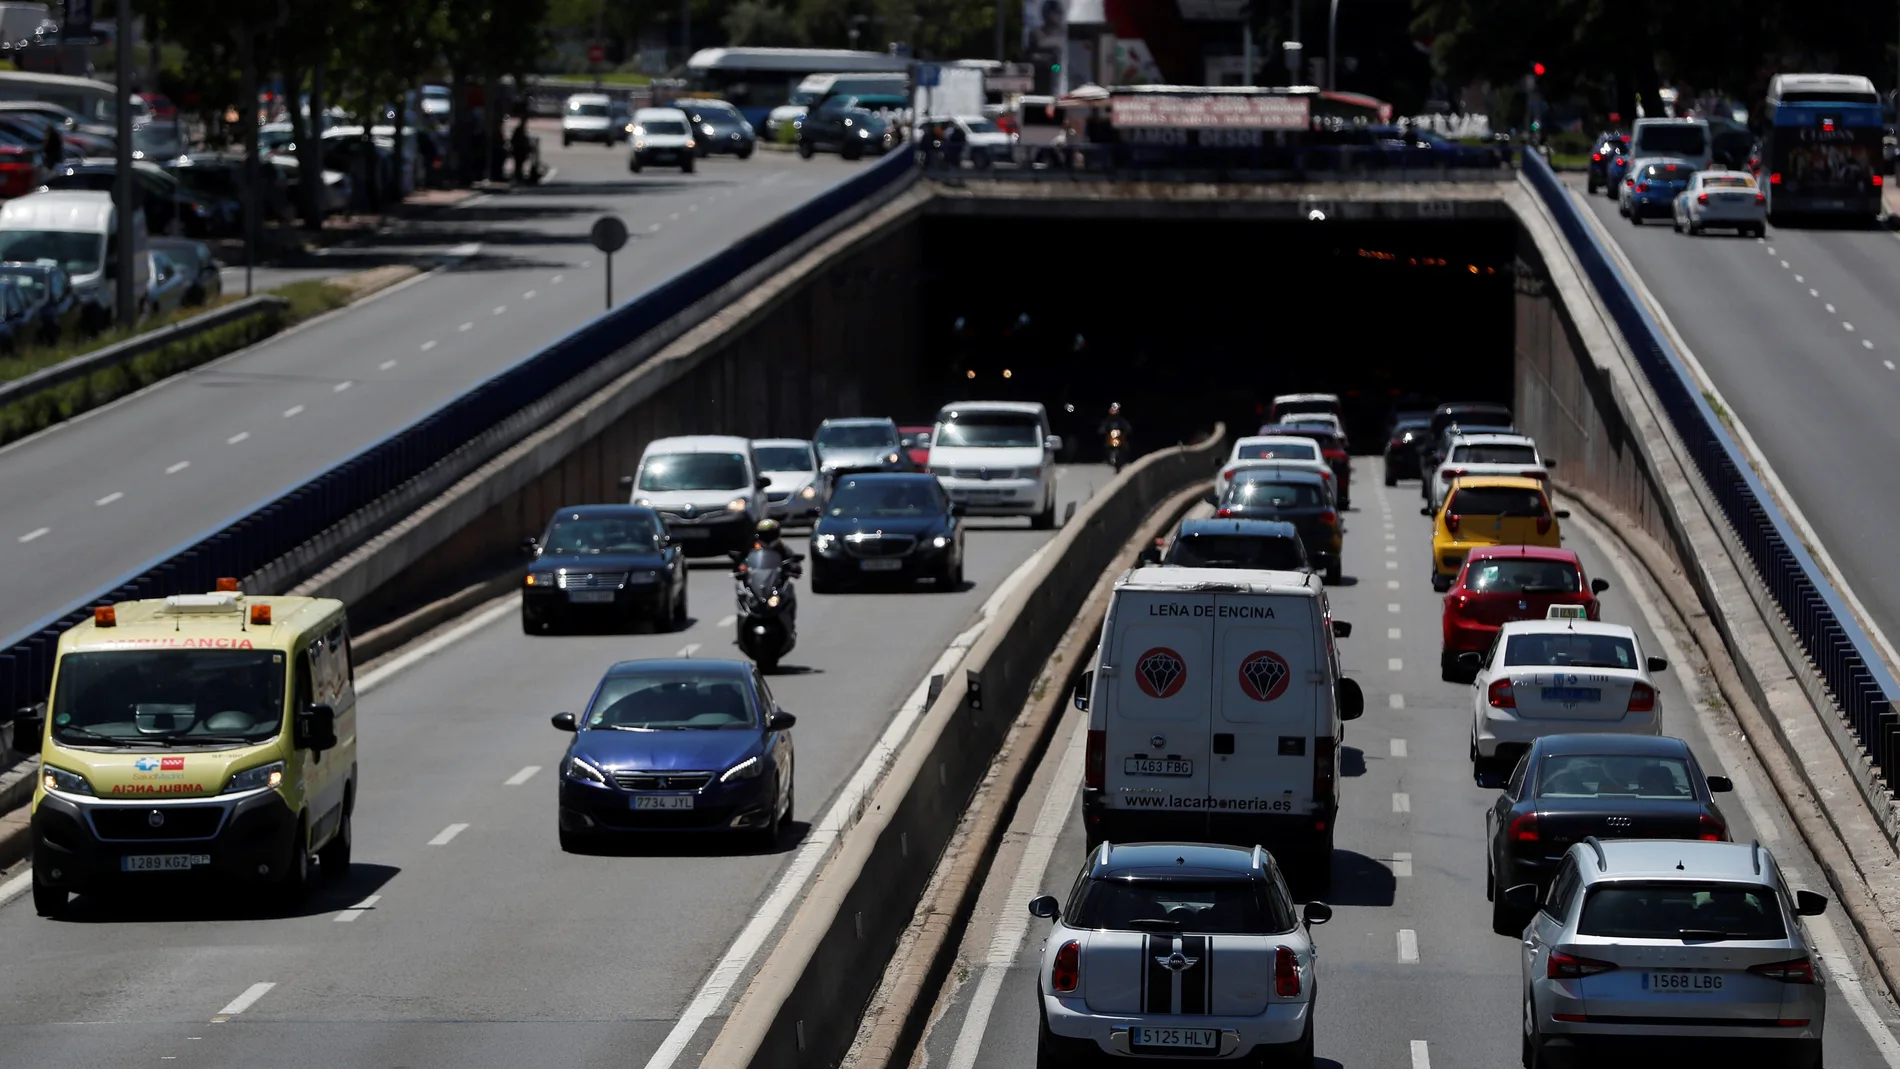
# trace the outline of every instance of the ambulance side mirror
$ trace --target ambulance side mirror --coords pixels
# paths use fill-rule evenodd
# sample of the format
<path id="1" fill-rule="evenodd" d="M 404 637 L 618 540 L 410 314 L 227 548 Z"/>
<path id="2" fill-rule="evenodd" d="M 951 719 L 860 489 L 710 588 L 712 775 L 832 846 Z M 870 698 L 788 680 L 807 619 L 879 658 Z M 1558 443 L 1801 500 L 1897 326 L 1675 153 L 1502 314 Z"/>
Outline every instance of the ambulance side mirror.
<path id="1" fill-rule="evenodd" d="M 1086 712 L 1089 708 L 1089 703 L 1092 690 L 1093 669 L 1083 673 L 1076 683 L 1073 692 L 1073 703 L 1077 709 Z"/>
<path id="2" fill-rule="evenodd" d="M 1359 684 L 1351 678 L 1341 678 L 1338 685 L 1338 694 L 1339 716 L 1341 720 L 1354 720 L 1360 718 L 1364 711 L 1364 696 Z"/>
<path id="3" fill-rule="evenodd" d="M 24 753 L 37 753 L 40 748 L 40 739 L 44 736 L 46 708 L 44 701 L 18 709 L 13 719 L 13 748 Z"/>

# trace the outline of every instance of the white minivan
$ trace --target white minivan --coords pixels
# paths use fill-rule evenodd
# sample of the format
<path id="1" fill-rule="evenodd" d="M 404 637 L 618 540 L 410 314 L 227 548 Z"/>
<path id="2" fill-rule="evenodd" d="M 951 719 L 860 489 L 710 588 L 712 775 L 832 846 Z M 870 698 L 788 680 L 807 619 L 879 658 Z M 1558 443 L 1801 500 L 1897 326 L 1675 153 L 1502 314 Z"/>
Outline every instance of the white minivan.
<path id="1" fill-rule="evenodd" d="M 1632 160 L 1655 157 L 1691 161 L 1697 171 L 1708 170 L 1712 162 L 1712 137 L 1709 122 L 1704 119 L 1646 118 L 1635 121 L 1629 154 Z"/>
<path id="2" fill-rule="evenodd" d="M 118 260 L 116 212 L 111 193 L 100 191 L 59 191 L 30 194 L 7 201 L 0 209 L 0 262 L 53 260 L 66 270 L 82 308 L 87 330 L 101 330 L 115 319 Z M 133 286 L 142 319 L 150 286 L 150 260 L 144 212 L 133 212 Z"/>
<path id="3" fill-rule="evenodd" d="M 1028 515 L 1035 529 L 1054 528 L 1056 520 L 1056 480 L 1055 457 L 1063 446 L 1060 437 L 1049 433 L 1047 412 L 1041 403 L 1006 401 L 972 401 L 949 404 L 937 412 L 926 466 L 938 479 L 953 502 L 963 504 L 970 515 Z"/>
<path id="4" fill-rule="evenodd" d="M 1343 721 L 1359 718 L 1365 704 L 1358 683 L 1341 675 L 1334 638 L 1350 635 L 1350 624 L 1333 620 L 1322 580 L 1308 573 L 1151 566 L 1124 572 L 1114 586 L 1094 667 L 1077 682 L 1073 701 L 1089 714 L 1083 807 L 1088 847 L 1106 842 L 1178 841 L 1267 846 L 1284 867 L 1322 885 L 1328 874 L 1339 802 L 1339 750 Z"/>
<path id="5" fill-rule="evenodd" d="M 655 509 L 671 537 L 688 556 L 709 556 L 745 550 L 751 547 L 757 522 L 769 515 L 765 493 L 770 481 L 759 471 L 751 439 L 726 435 L 694 435 L 655 439 L 645 448 L 636 474 L 620 479 L 631 503 Z"/>
<path id="6" fill-rule="evenodd" d="M 629 170 L 638 174 L 646 165 L 677 164 L 683 173 L 693 173 L 698 144 L 693 136 L 690 118 L 682 109 L 667 107 L 638 109 L 634 114 L 632 124 L 632 144 L 629 156 Z"/>

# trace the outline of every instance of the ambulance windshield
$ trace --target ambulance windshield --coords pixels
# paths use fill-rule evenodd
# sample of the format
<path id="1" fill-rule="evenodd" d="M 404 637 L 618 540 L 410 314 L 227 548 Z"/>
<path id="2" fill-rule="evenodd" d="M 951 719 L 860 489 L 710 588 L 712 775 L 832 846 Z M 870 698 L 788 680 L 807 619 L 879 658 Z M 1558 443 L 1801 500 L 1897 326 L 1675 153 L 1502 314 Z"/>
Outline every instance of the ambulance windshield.
<path id="1" fill-rule="evenodd" d="M 51 712 L 53 739 L 60 744 L 82 747 L 157 747 L 261 741 L 278 734 L 284 719 L 285 653 L 273 650 L 166 648 L 69 653 L 61 658 Z"/>

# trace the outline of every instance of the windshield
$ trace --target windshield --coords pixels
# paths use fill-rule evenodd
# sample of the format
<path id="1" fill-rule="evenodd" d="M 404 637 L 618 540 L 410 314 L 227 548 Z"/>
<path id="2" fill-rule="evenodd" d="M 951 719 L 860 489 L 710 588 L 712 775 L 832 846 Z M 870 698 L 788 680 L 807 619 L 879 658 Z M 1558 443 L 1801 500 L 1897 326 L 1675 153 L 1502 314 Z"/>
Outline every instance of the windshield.
<path id="1" fill-rule="evenodd" d="M 965 125 L 971 133 L 994 133 L 1000 131 L 995 123 L 986 118 L 971 118 L 965 120 Z"/>
<path id="2" fill-rule="evenodd" d="M 1246 480 L 1232 484 L 1225 503 L 1262 507 L 1286 508 L 1319 507 L 1324 503 L 1320 486 L 1315 483 L 1292 483 L 1261 480 Z"/>
<path id="3" fill-rule="evenodd" d="M 865 450 L 885 448 L 895 448 L 898 444 L 898 436 L 893 426 L 879 424 L 822 425 L 817 432 L 816 443 L 821 453 L 827 450 L 843 449 L 848 450 Z"/>
<path id="4" fill-rule="evenodd" d="M 1177 538 L 1169 549 L 1168 563 L 1179 566 L 1273 570 L 1302 570 L 1308 566 L 1298 538 L 1234 534 L 1196 534 Z"/>
<path id="5" fill-rule="evenodd" d="M 625 730 L 742 730 L 758 726 L 746 688 L 739 678 L 723 675 L 706 677 L 692 670 L 673 671 L 651 671 L 629 676 L 610 676 L 603 681 L 591 702 L 582 725 L 588 729 Z"/>
<path id="6" fill-rule="evenodd" d="M 70 275 L 79 276 L 92 274 L 100 271 L 104 249 L 104 238 L 101 234 L 71 231 L 19 230 L 0 230 L 0 261 L 16 261 L 31 262 L 43 259 L 57 261 Z"/>
<path id="7" fill-rule="evenodd" d="M 1127 881 L 1091 878 L 1070 902 L 1066 924 L 1081 929 L 1176 931 L 1215 934 L 1269 934 L 1289 932 L 1296 926 L 1291 906 L 1282 894 L 1262 883 L 1235 881 Z"/>
<path id="8" fill-rule="evenodd" d="M 682 122 L 675 120 L 649 120 L 642 123 L 641 127 L 646 135 L 683 135 L 687 133 L 686 125 Z"/>
<path id="9" fill-rule="evenodd" d="M 14 269 L 0 269 L 0 279 L 4 279 L 19 287 L 30 300 L 36 303 L 45 298 L 47 291 L 47 286 L 40 276 L 33 272 Z"/>
<path id="10" fill-rule="evenodd" d="M 755 447 L 755 459 L 761 470 L 769 472 L 790 471 L 807 472 L 815 469 L 810 446 L 773 446 Z"/>
<path id="11" fill-rule="evenodd" d="M 959 447 L 1040 447 L 1042 443 L 1040 428 L 1035 419 L 1018 415 L 973 413 L 958 416 L 952 421 L 940 424 L 932 442 L 937 445 Z"/>
<path id="12" fill-rule="evenodd" d="M 1469 590 L 1482 593 L 1514 592 L 1519 593 L 1575 593 L 1581 590 L 1579 572 L 1575 565 L 1567 561 L 1520 559 L 1489 559 L 1471 563 L 1467 568 L 1466 585 Z"/>
<path id="13" fill-rule="evenodd" d="M 1243 445 L 1239 447 L 1236 459 L 1244 460 L 1259 459 L 1282 459 L 1315 460 L 1320 459 L 1318 446 L 1313 444 L 1272 443 L 1274 444 L 1263 444 Z"/>
<path id="14" fill-rule="evenodd" d="M 570 115 L 593 117 L 605 117 L 610 113 L 608 108 L 605 104 L 582 103 L 569 103 L 568 110 Z"/>
<path id="15" fill-rule="evenodd" d="M 842 518 L 889 518 L 934 516 L 943 514 L 945 510 L 940 490 L 934 479 L 894 478 L 890 479 L 846 479 L 834 491 L 827 512 L 828 516 Z"/>
<path id="16" fill-rule="evenodd" d="M 282 651 L 172 648 L 72 653 L 61 658 L 57 688 L 52 707 L 52 739 L 70 745 L 182 745 L 261 741 L 278 734 L 284 717 L 285 655 Z"/>
<path id="17" fill-rule="evenodd" d="M 1745 176 L 1708 176 L 1703 178 L 1702 185 L 1711 188 L 1726 188 L 1749 189 L 1754 188 L 1754 182 L 1752 178 Z"/>
<path id="18" fill-rule="evenodd" d="M 557 520 L 550 526 L 543 544 L 545 554 L 596 554 L 652 551 L 658 536 L 658 529 L 647 517 L 638 515 L 622 516 L 582 516 Z"/>
<path id="19" fill-rule="evenodd" d="M 1700 126 L 1692 124 L 1647 125 L 1637 132 L 1635 149 L 1640 154 L 1701 156 L 1707 149 L 1707 131 Z"/>
<path id="20" fill-rule="evenodd" d="M 1685 759 L 1644 755 L 1566 755 L 1545 758 L 1542 764 L 1536 796 L 1542 798 L 1585 798 L 1618 797 L 1671 800 L 1694 800 L 1688 763 Z"/>
<path id="21" fill-rule="evenodd" d="M 1536 490 L 1501 487 L 1476 487 L 1456 489 L 1447 508 L 1449 514 L 1463 516 L 1542 517 L 1549 515 L 1542 492 Z"/>
<path id="22" fill-rule="evenodd" d="M 172 172 L 182 186 L 198 192 L 237 199 L 242 195 L 234 170 L 218 167 L 184 166 L 176 168 Z"/>
<path id="23" fill-rule="evenodd" d="M 637 489 L 657 492 L 723 490 L 744 490 L 749 488 L 744 457 L 739 454 L 701 453 L 650 456 L 641 471 Z"/>
<path id="24" fill-rule="evenodd" d="M 1514 635 L 1508 641 L 1505 659 L 1506 666 L 1581 668 L 1636 669 L 1638 665 L 1633 641 L 1620 635 L 1584 634 L 1565 631 Z"/>
<path id="25" fill-rule="evenodd" d="M 1637 884 L 1614 884 L 1592 888 L 1584 900 L 1578 926 L 1579 935 L 1632 939 L 1773 940 L 1787 937 L 1775 893 L 1767 887 L 1686 880 Z"/>
<path id="26" fill-rule="evenodd" d="M 1481 464 L 1536 465 L 1535 447 L 1527 445 L 1488 444 L 1484 445 L 1463 445 L 1455 447 L 1450 458 L 1453 462 Z"/>

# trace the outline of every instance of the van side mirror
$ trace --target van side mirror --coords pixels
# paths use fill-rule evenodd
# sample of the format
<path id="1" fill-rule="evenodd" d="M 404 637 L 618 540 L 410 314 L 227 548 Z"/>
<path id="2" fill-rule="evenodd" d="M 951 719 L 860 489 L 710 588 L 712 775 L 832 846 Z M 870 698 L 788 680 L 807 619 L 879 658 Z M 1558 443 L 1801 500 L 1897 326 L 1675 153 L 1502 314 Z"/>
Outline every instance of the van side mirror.
<path id="1" fill-rule="evenodd" d="M 1032 899 L 1028 906 L 1029 913 L 1034 917 L 1052 919 L 1058 916 L 1060 912 L 1060 904 L 1057 898 L 1051 895 L 1043 895 Z"/>
<path id="2" fill-rule="evenodd" d="M 1084 672 L 1075 685 L 1072 698 L 1075 708 L 1084 712 L 1088 711 L 1092 691 L 1093 669 Z"/>
<path id="3" fill-rule="evenodd" d="M 1815 892 L 1804 890 L 1797 890 L 1795 894 L 1797 916 L 1817 916 L 1823 913 L 1828 903 L 1827 897 Z"/>
<path id="4" fill-rule="evenodd" d="M 1303 922 L 1308 926 L 1324 924 L 1331 920 L 1334 913 L 1328 904 L 1318 901 L 1310 901 L 1303 907 Z"/>
<path id="5" fill-rule="evenodd" d="M 1604 579 L 1599 578 L 1591 581 L 1590 588 L 1593 594 L 1602 594 L 1610 589 L 1610 584 Z"/>
<path id="6" fill-rule="evenodd" d="M 1420 508 L 1419 513 L 1422 516 L 1431 517 L 1435 515 L 1434 510 L 1428 505 Z"/>
<path id="7" fill-rule="evenodd" d="M 755 478 L 754 484 L 756 489 L 761 490 L 766 490 L 770 485 L 770 479 L 764 475 L 760 475 Z"/>
<path id="8" fill-rule="evenodd" d="M 1570 518 L 1571 514 L 1569 510 L 1562 509 L 1558 509 L 1553 512 L 1554 517 L 1559 520 L 1566 520 Z"/>
<path id="9" fill-rule="evenodd" d="M 634 484 L 634 479 L 632 475 L 621 475 L 617 481 L 619 488 L 626 491 L 631 491 Z"/>
<path id="10" fill-rule="evenodd" d="M 552 726 L 559 730 L 567 732 L 577 732 L 578 727 L 575 715 L 570 712 L 562 712 L 552 715 L 551 720 Z"/>
<path id="11" fill-rule="evenodd" d="M 1707 787 L 1711 793 L 1729 793 L 1733 791 L 1733 782 L 1728 776 L 1712 775 L 1706 778 Z"/>
<path id="12" fill-rule="evenodd" d="M 1219 505 L 1219 499 L 1217 493 L 1211 489 L 1203 495 L 1202 499 L 1205 504 L 1212 505 Z"/>
<path id="13" fill-rule="evenodd" d="M 1647 657 L 1646 663 L 1646 667 L 1649 672 L 1661 672 L 1666 671 L 1668 667 L 1668 662 L 1664 657 Z"/>
<path id="14" fill-rule="evenodd" d="M 12 748 L 21 752 L 32 753 L 39 750 L 45 727 L 46 706 L 43 701 L 20 708 L 16 713 L 12 721 L 14 728 Z"/>
<path id="15" fill-rule="evenodd" d="M 1333 633 L 1335 638 L 1346 638 L 1351 636 L 1352 632 L 1352 623 L 1345 621 L 1335 620 L 1332 624 Z"/>
<path id="16" fill-rule="evenodd" d="M 1539 909 L 1538 890 L 1536 884 L 1519 884 L 1504 890 L 1505 903 L 1520 913 L 1533 913 Z"/>
<path id="17" fill-rule="evenodd" d="M 333 748 L 338 744 L 335 728 L 335 713 L 332 706 L 322 703 L 311 703 L 297 716 L 295 738 L 298 749 L 310 749 L 320 753 Z"/>
<path id="18" fill-rule="evenodd" d="M 1063 446 L 1062 436 L 1050 434 L 1045 439 L 1045 446 L 1047 450 L 1054 452 L 1060 452 Z"/>
<path id="19" fill-rule="evenodd" d="M 1547 469 L 1554 469 L 1557 465 L 1557 460 L 1553 458 L 1544 458 L 1544 467 Z"/>
<path id="20" fill-rule="evenodd" d="M 1137 566 L 1152 566 L 1161 564 L 1161 553 L 1158 547 L 1150 546 L 1140 551 L 1137 558 Z"/>
<path id="21" fill-rule="evenodd" d="M 1341 677 L 1338 684 L 1338 714 L 1341 720 L 1354 720 L 1362 716 L 1364 711 L 1364 698 L 1362 689 L 1355 679 Z"/>
<path id="22" fill-rule="evenodd" d="M 532 557 L 538 552 L 538 540 L 532 536 L 523 538 L 520 549 L 523 555 Z"/>

